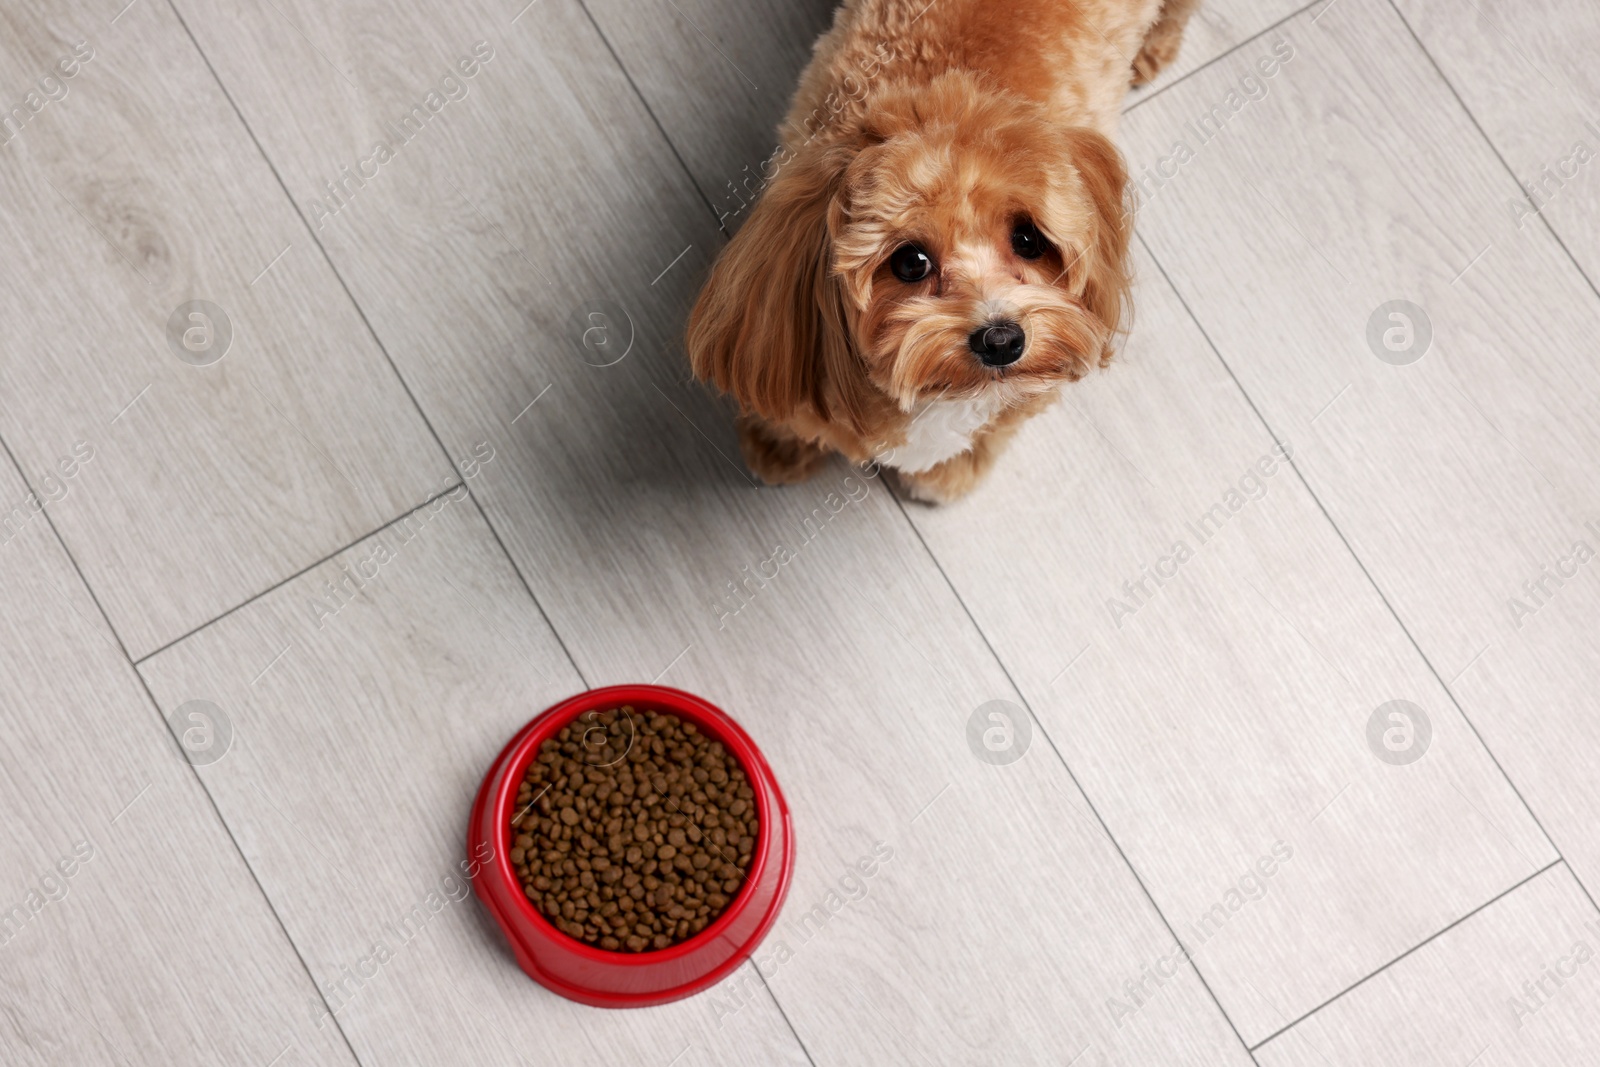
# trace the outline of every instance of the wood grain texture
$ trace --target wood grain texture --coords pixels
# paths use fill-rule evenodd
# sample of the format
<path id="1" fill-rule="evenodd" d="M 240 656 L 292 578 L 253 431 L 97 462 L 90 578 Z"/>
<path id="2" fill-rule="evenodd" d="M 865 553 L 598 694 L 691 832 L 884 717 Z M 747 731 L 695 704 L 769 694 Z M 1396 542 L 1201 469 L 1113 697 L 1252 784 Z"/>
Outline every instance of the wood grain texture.
<path id="1" fill-rule="evenodd" d="M 804 487 L 756 489 L 740 466 L 726 408 L 683 379 L 682 318 L 719 243 L 727 186 L 758 166 L 830 3 L 650 2 L 175 0 L 176 5 L 0 11 L 0 89 L 25 109 L 0 115 L 1 270 L 0 429 L 116 627 L 113 634 L 9 465 L 0 471 L 0 617 L 4 907 L 25 906 L 0 941 L 0 1058 L 8 1062 L 344 1063 L 440 1062 L 1249 1064 L 1256 1041 L 1260 1064 L 1569 1064 L 1593 1055 L 1593 960 L 1520 1020 L 1509 1002 L 1600 930 L 1580 880 L 1600 885 L 1595 717 L 1600 386 L 1589 363 L 1600 301 L 1544 225 L 1511 206 L 1542 179 L 1544 218 L 1595 278 L 1593 161 L 1558 169 L 1589 136 L 1591 13 L 1397 0 L 1449 84 L 1384 0 L 1204 4 L 1178 61 L 1125 119 L 1124 144 L 1143 194 L 1140 318 L 1123 360 L 1024 431 L 994 477 L 966 505 L 904 511 L 878 480 L 835 463 Z M 647 1012 L 595 1012 L 548 995 L 519 972 L 459 874 L 466 805 L 500 743 L 534 712 L 581 686 L 649 679 L 700 691 L 745 722 L 774 765 L 795 815 L 800 860 L 786 913 L 751 965 L 700 997 Z M 194 296 L 225 306 L 234 347 L 213 367 L 180 363 L 163 335 L 172 308 Z M 1402 297 L 1427 309 L 1432 347 L 1409 367 L 1380 363 L 1364 336 L 1375 307 Z M 233 747 L 195 778 L 161 719 L 192 697 L 226 709 Z M 1421 704 L 1433 729 L 1424 757 L 1401 767 L 1379 761 L 1366 732 L 1374 709 L 1394 697 Z M 260 597 L 250 598 L 460 478 L 469 486 Z M 59 97 L 40 80 L 86 38 L 94 49 Z M 991 763 L 997 699 L 1022 758 Z M 153 708 L 117 641 L 136 658 L 237 607 L 143 662 Z M 96 849 L 67 879 L 46 879 L 79 840 Z M 1277 435 L 1297 465 L 1259 474 Z"/>
<path id="2" fill-rule="evenodd" d="M 1067 390 L 1064 401 L 1030 424 L 968 505 L 910 512 L 953 582 L 1247 1043 L 1258 1041 L 1556 858 L 1551 848 L 1360 570 L 1157 270 L 1140 256 L 1136 328 L 1113 368 Z M 1379 707 L 1396 698 L 1416 702 L 1432 720 L 1432 742 L 1420 761 L 1398 767 L 1380 760 L 1369 745 L 1368 723 Z M 1319 446 L 1302 438 L 1286 443 L 1297 462 Z"/>
<path id="3" fill-rule="evenodd" d="M 81 40 L 90 54 L 73 77 L 54 79 L 62 98 L 44 103 L 0 149 L 0 232 L 8 253 L 0 267 L 0 310 L 8 329 L 0 359 L 0 427 L 37 491 L 51 497 L 54 519 L 132 656 L 139 657 L 400 514 L 451 481 L 451 472 L 399 383 L 170 8 L 160 3 L 133 6 L 115 20 L 97 4 L 28 5 L 1 14 L 0 85 L 37 88 Z M 178 305 L 198 297 L 220 306 L 231 323 L 232 344 L 219 363 L 196 367 L 177 358 L 165 333 Z M 93 461 L 62 475 L 75 446 L 93 452 Z"/>
<path id="4" fill-rule="evenodd" d="M 1246 1063 L 1246 1053 L 1191 971 L 1119 1030 L 1107 993 L 1176 946 L 1046 744 L 1007 769 L 979 762 L 966 742 L 966 721 L 982 702 L 1016 695 L 886 492 L 839 469 L 794 492 L 757 491 L 735 463 L 728 413 L 683 379 L 676 337 L 717 233 L 702 204 L 575 3 L 545 0 L 509 28 L 503 12 L 473 6 L 451 16 L 464 42 L 492 40 L 495 53 L 464 98 L 323 229 L 334 260 L 456 458 L 485 442 L 498 454 L 471 485 L 590 684 L 657 679 L 701 692 L 742 719 L 772 760 L 795 813 L 800 852 L 789 914 L 758 961 L 815 1063 L 992 1058 L 1027 1064 L 1085 1052 L 1084 1063 Z M 321 94 L 334 79 L 308 50 L 284 54 L 275 17 L 221 2 L 184 9 L 198 37 L 296 196 L 350 149 L 340 137 L 396 106 Z M 340 63 L 359 39 L 386 64 L 358 68 L 356 78 L 422 86 L 455 52 L 426 29 L 437 17 L 427 5 L 320 13 L 307 5 L 288 8 Z M 627 358 L 604 368 L 583 361 L 584 316 L 601 297 L 615 302 L 635 336 Z M 747 993 L 732 984 L 694 1002 L 712 1025 L 735 1014 Z M 846 879 L 879 840 L 896 856 L 863 893 Z"/>
<path id="5" fill-rule="evenodd" d="M 1594 102 L 1600 98 L 1600 71 L 1593 62 L 1595 43 L 1600 39 L 1600 8 L 1588 4 L 1510 3 L 1503 0 L 1476 0 L 1469 11 L 1434 0 L 1399 0 L 1399 10 L 1523 188 L 1526 196 L 1509 195 L 1500 207 L 1521 232 L 1544 218 L 1592 281 L 1600 280 L 1600 115 Z"/>
<path id="6" fill-rule="evenodd" d="M 0 842 L 0 1057 L 7 1065 L 264 1063 L 355 1065 L 337 1032 L 317 1032 L 305 1007 L 314 987 L 157 709 L 153 706 L 45 519 L 36 514 L 0 547 L 0 588 L 5 589 L 5 611 L 0 614 L 0 701 L 5 727 L 0 733 L 0 809 L 6 828 Z M 0 458 L 0 493 L 9 506 L 27 492 L 8 459 Z"/>
<path id="7" fill-rule="evenodd" d="M 1314 23 L 1305 15 L 1284 27 L 1298 51 L 1263 96 L 1232 117 L 1224 134 L 1195 145 L 1187 162 L 1175 163 L 1174 142 L 1193 137 L 1192 118 L 1224 100 L 1249 58 L 1225 61 L 1131 115 L 1125 129 L 1137 172 L 1172 157 L 1164 185 L 1153 182 L 1140 219 L 1146 239 L 1276 434 L 1305 444 L 1297 462 L 1312 489 L 1581 881 L 1600 885 L 1600 789 L 1592 770 L 1600 733 L 1592 708 L 1600 671 L 1592 622 L 1600 606 L 1592 551 L 1599 541 L 1593 471 L 1600 454 L 1600 391 L 1589 354 L 1600 325 L 1600 302 L 1547 231 L 1532 225 L 1519 230 L 1504 205 L 1518 190 L 1390 7 L 1370 0 L 1343 0 Z M 1365 336 L 1370 318 L 1394 298 L 1415 302 L 1431 321 L 1432 344 L 1419 361 L 1401 367 L 1381 361 Z"/>
<path id="8" fill-rule="evenodd" d="M 463 493 L 424 508 L 140 666 L 161 703 L 170 709 L 200 693 L 228 710 L 237 731 L 237 751 L 201 772 L 361 1060 L 368 1063 L 514 1062 L 662 1062 L 691 1045 L 685 1064 L 805 1063 L 805 1055 L 765 991 L 725 1026 L 697 1001 L 641 1011 L 611 1012 L 574 1005 L 537 987 L 521 972 L 463 873 L 466 816 L 480 780 L 509 736 L 541 709 L 584 687 L 471 500 Z"/>
<path id="9" fill-rule="evenodd" d="M 1600 914 L 1565 866 L 1558 864 L 1258 1049 L 1255 1055 L 1261 1067 L 1436 1067 L 1560 1067 L 1593 1061 L 1600 1048 L 1594 1025 L 1600 1014 L 1600 968 L 1595 961 L 1600 939 Z"/>

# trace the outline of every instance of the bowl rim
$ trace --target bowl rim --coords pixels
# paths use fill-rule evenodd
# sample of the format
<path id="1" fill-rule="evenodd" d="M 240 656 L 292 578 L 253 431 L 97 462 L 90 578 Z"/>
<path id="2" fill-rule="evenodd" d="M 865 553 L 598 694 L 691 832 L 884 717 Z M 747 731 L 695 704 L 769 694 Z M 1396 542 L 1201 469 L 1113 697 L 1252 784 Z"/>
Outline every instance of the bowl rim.
<path id="1" fill-rule="evenodd" d="M 501 880 L 512 888 L 513 908 L 522 920 L 533 922 L 562 943 L 564 949 L 592 962 L 610 966 L 639 967 L 666 964 L 689 955 L 719 938 L 747 906 L 768 866 L 765 844 L 775 818 L 783 819 L 786 841 L 777 861 L 784 864 L 780 885 L 770 912 L 750 938 L 714 974 L 747 958 L 746 946 L 762 941 L 778 917 L 792 871 L 792 834 L 787 807 L 772 772 L 754 742 L 732 718 L 706 700 L 686 691 L 652 684 L 638 683 L 602 687 L 577 693 L 549 707 L 518 731 L 502 760 L 504 771 L 499 790 L 491 799 L 492 824 L 502 836 L 492 864 Z M 750 865 L 738 892 L 711 924 L 689 938 L 663 949 L 633 952 L 595 947 L 562 931 L 532 905 L 510 860 L 512 833 L 510 818 L 520 784 L 540 745 L 587 710 L 606 710 L 626 704 L 643 704 L 659 713 L 679 715 L 712 735 L 736 759 L 752 786 L 760 825 Z M 755 787 L 754 778 L 763 776 L 776 804 L 770 804 L 764 788 Z"/>

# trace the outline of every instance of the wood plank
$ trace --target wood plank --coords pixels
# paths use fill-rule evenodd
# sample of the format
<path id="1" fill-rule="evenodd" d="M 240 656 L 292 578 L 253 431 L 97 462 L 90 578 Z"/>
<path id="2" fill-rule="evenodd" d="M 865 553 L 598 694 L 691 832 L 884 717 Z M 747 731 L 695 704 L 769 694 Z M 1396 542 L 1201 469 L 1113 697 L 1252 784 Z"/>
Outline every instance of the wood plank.
<path id="1" fill-rule="evenodd" d="M 1592 709 L 1600 671 L 1592 622 L 1600 608 L 1593 552 L 1599 522 L 1593 472 L 1600 455 L 1600 390 L 1589 355 L 1600 326 L 1600 303 L 1548 232 L 1531 224 L 1520 231 L 1503 205 L 1518 189 L 1389 6 L 1374 0 L 1342 0 L 1314 22 L 1302 15 L 1284 29 L 1298 50 L 1270 90 L 1180 163 L 1174 157 L 1141 210 L 1145 239 L 1276 434 L 1305 445 L 1296 463 L 1328 513 L 1582 882 L 1600 885 L 1600 789 L 1591 766 L 1600 731 Z M 1251 57 L 1241 52 L 1132 114 L 1124 130 L 1137 173 L 1173 154 L 1174 139 L 1193 138 L 1192 118 L 1223 102 Z M 1382 305 L 1400 298 L 1421 306 L 1431 321 L 1431 345 L 1418 361 L 1402 366 L 1380 359 L 1365 334 Z"/>
<path id="2" fill-rule="evenodd" d="M 1454 5 L 1428 0 L 1400 0 L 1399 10 L 1525 190 L 1527 197 L 1508 196 L 1501 208 L 1520 230 L 1536 224 L 1541 214 L 1594 283 L 1600 276 L 1600 138 L 1600 119 L 1593 102 L 1600 97 L 1600 76 L 1591 60 L 1600 32 L 1600 9 L 1592 5 L 1546 2 L 1516 3 L 1477 0 L 1466 15 Z"/>
<path id="3" fill-rule="evenodd" d="M 1600 969 L 1594 961 L 1600 940 L 1600 914 L 1564 865 L 1557 865 L 1256 1050 L 1260 1067 L 1457 1067 L 1558 1067 L 1592 1061 L 1598 1046 L 1593 1021 L 1600 1016 Z"/>
<path id="4" fill-rule="evenodd" d="M 697 1001 L 641 1011 L 611 1012 L 574 1005 L 535 986 L 519 969 L 463 874 L 467 812 L 482 776 L 507 738 L 535 713 L 584 686 L 470 499 L 463 493 L 425 508 L 140 665 L 158 699 L 170 709 L 201 693 L 229 711 L 241 742 L 237 754 L 200 772 L 358 1054 L 367 1063 L 662 1061 L 692 1045 L 681 1063 L 805 1063 L 804 1053 L 755 976 L 743 975 L 756 994 L 749 1008 L 723 1026 Z"/>
<path id="5" fill-rule="evenodd" d="M 6 609 L 0 617 L 0 766 L 0 810 L 7 828 L 0 841 L 0 1057 L 6 1064 L 250 1063 L 355 1065 L 336 1029 L 316 1030 L 308 1006 L 318 994 L 188 764 L 44 518 L 25 503 L 28 491 L 8 460 L 0 461 L 0 498 L 31 515 L 0 544 L 0 581 Z"/>
<path id="6" fill-rule="evenodd" d="M 15 207 L 0 216 L 0 238 L 9 252 L 0 268 L 0 312 L 9 333 L 0 362 L 0 427 L 31 479 L 50 474 L 63 496 L 50 505 L 56 522 L 130 653 L 138 658 L 414 506 L 453 478 L 428 431 L 170 8 L 154 3 L 129 8 L 113 22 L 100 4 L 13 5 L 0 55 L 0 85 L 18 93 L 54 72 L 55 102 L 34 91 L 43 104 L 0 149 L 0 199 Z M 198 367 L 179 358 L 167 335 L 169 317 L 193 298 L 222 308 L 232 339 L 220 362 Z M 95 455 L 67 479 L 56 468 L 80 443 Z M 74 77 L 62 79 L 56 65 L 85 41 Z M 218 331 L 200 360 L 214 356 L 222 344 Z"/>
<path id="7" fill-rule="evenodd" d="M 1092 1046 L 1103 1063 L 1246 1063 L 1246 1053 L 1191 971 L 1180 970 L 1164 995 L 1119 1030 L 1106 998 L 1175 944 L 1047 745 L 1007 769 L 980 762 L 967 745 L 966 721 L 983 702 L 1016 695 L 887 494 L 834 468 L 819 483 L 789 492 L 756 490 L 735 463 L 728 413 L 682 381 L 685 366 L 673 346 L 716 235 L 711 219 L 576 4 L 549 0 L 507 28 L 505 13 L 473 5 L 451 14 L 464 45 L 438 44 L 431 7 L 288 8 L 338 62 L 383 26 L 384 79 L 419 87 L 473 39 L 491 40 L 496 54 L 425 147 L 408 148 L 323 230 L 336 263 L 455 457 L 487 441 L 499 456 L 471 485 L 590 684 L 654 678 L 704 693 L 744 721 L 772 759 L 795 812 L 800 851 L 789 918 L 771 943 L 772 988 L 816 1063 L 1079 1054 Z M 184 7 L 198 38 L 297 197 L 315 189 L 317 172 L 348 153 L 339 131 L 385 115 L 399 103 L 346 102 L 310 52 L 288 50 L 273 15 L 216 0 Z M 581 315 L 603 296 L 626 309 L 636 336 L 628 358 L 603 368 L 580 359 Z M 866 894 L 802 943 L 798 914 L 821 905 L 877 840 L 897 854 Z M 777 538 L 798 548 L 776 579 L 729 592 L 772 555 Z M 743 1001 L 733 985 L 693 1002 L 713 1025 Z M 775 968 L 778 940 L 788 940 L 793 956 Z"/>
<path id="8" fill-rule="evenodd" d="M 1408 640 L 1153 264 L 1141 255 L 1134 330 L 1117 365 L 1067 390 L 1065 401 L 1028 425 L 991 479 L 960 507 L 913 509 L 914 521 L 1160 906 L 1246 1042 L 1258 1041 L 1554 859 L 1554 852 Z M 1406 765 L 1387 764 L 1369 745 L 1368 722 L 1382 705 L 1400 698 L 1421 706 L 1432 723 L 1431 743 Z M 1296 462 L 1313 456 L 1319 444 L 1304 438 L 1286 442 Z"/>

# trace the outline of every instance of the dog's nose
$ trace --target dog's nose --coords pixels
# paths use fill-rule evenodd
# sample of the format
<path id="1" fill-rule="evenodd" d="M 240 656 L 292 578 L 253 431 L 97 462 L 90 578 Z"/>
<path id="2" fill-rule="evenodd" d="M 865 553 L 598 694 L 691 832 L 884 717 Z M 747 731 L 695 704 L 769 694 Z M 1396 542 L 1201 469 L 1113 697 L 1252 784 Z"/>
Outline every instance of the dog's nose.
<path id="1" fill-rule="evenodd" d="M 1025 333 L 1016 322 L 1007 321 L 987 324 L 976 329 L 969 337 L 969 346 L 985 365 L 993 367 L 1003 367 L 1015 362 L 1022 356 L 1025 345 Z"/>

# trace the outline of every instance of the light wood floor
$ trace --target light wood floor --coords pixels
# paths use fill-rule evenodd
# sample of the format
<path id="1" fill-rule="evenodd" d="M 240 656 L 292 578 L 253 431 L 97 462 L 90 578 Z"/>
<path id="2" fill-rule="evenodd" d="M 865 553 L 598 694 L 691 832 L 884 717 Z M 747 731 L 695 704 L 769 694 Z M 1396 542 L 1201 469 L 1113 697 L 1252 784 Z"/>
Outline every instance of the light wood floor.
<path id="1" fill-rule="evenodd" d="M 686 379 L 680 327 L 832 3 L 822 0 L 99 0 L 0 4 L 0 437 L 0 1060 L 7 1064 L 1060 1065 L 1600 1065 L 1600 561 L 1600 292 L 1600 8 L 1574 0 L 1207 0 L 1173 69 L 1129 101 L 1122 144 L 1141 191 L 1137 326 L 1120 361 L 1026 427 L 994 476 L 963 504 L 924 509 L 838 462 L 804 487 L 756 489 L 738 462 L 727 408 Z M 788 914 L 850 897 L 819 933 L 782 921 L 755 960 L 713 991 L 660 1009 L 610 1013 L 561 1001 L 524 978 L 456 874 L 472 790 L 506 736 L 552 701 L 584 687 L 642 679 L 693 689 L 737 715 L 769 755 L 794 810 L 799 852 Z M 1420 307 L 1430 336 L 1420 360 L 1375 346 L 1392 300 Z M 1011 702 L 1015 760 L 992 763 L 968 733 L 992 700 Z M 610 312 L 628 355 L 602 367 L 576 341 L 591 310 Z M 729 592 L 781 543 L 796 557 L 751 594 Z M 846 876 L 881 841 L 894 855 L 865 883 Z M 190 300 L 221 309 L 183 348 Z M 400 937 L 394 922 L 432 895 L 427 925 Z"/>

